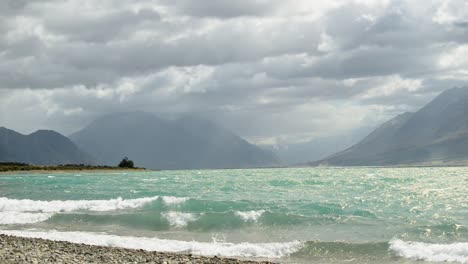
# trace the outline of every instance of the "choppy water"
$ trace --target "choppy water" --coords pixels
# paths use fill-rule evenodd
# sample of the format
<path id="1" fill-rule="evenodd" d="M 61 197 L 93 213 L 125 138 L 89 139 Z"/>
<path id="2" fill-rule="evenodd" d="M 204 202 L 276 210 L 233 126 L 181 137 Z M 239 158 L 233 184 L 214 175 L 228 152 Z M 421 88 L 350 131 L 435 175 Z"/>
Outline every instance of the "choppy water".
<path id="1" fill-rule="evenodd" d="M 0 176 L 0 233 L 53 239 L 92 244 L 118 246 L 151 250 L 191 252 L 195 254 L 242 257 L 292 263 L 425 263 L 451 261 L 457 263 L 468 263 L 468 168 L 335 168 L 165 171 L 124 173 L 13 174 Z"/>

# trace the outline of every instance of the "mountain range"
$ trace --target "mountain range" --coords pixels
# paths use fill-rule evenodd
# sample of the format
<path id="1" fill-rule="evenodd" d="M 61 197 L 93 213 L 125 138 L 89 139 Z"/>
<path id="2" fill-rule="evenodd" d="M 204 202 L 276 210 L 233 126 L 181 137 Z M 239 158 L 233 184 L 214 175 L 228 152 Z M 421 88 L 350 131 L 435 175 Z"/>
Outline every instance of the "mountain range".
<path id="1" fill-rule="evenodd" d="M 93 158 L 81 150 L 68 138 L 54 131 L 48 130 L 40 130 L 28 135 L 24 135 L 12 130 L 0 126 L 0 162 L 17 162 L 40 165 L 78 164 L 94 164 Z"/>
<path id="2" fill-rule="evenodd" d="M 288 144 L 264 145 L 262 147 L 276 154 L 285 166 L 292 166 L 305 163 L 311 160 L 318 160 L 323 159 L 355 144 L 364 138 L 373 129 L 369 127 L 360 127 L 360 128 L 335 135 L 326 136 L 317 138 L 304 142 Z"/>
<path id="3" fill-rule="evenodd" d="M 175 119 L 165 119 L 145 112 L 116 113 L 100 117 L 81 130 L 73 134 L 68 138 L 54 131 L 48 130 L 39 130 L 27 136 L 0 126 L 0 162 L 18 162 L 41 165 L 73 164 L 109 165 L 114 166 L 125 156 L 135 161 L 136 166 L 160 169 L 203 169 L 269 167 L 281 165 L 280 157 L 284 159 L 285 163 L 306 158 L 317 161 L 302 163 L 311 166 L 325 165 L 332 166 L 377 166 L 400 165 L 468 165 L 468 88 L 454 88 L 445 91 L 418 111 L 401 114 L 383 124 L 357 143 L 346 149 L 324 158 L 325 155 L 358 141 L 359 134 L 339 137 L 332 137 L 289 146 L 275 154 L 271 150 L 259 148 L 213 122 L 190 115 L 186 115 Z"/>
<path id="4" fill-rule="evenodd" d="M 122 157 L 127 156 L 135 161 L 137 165 L 148 168 L 169 169 L 235 168 L 247 168 L 256 167 L 275 166 L 280 163 L 273 153 L 263 150 L 256 146 L 247 142 L 238 136 L 212 122 L 192 116 L 186 116 L 173 120 L 163 119 L 151 114 L 140 112 L 133 112 L 129 113 L 116 113 L 99 118 L 83 129 L 69 136 L 80 148 L 94 156 L 99 164 L 106 165 L 116 164 Z"/>
<path id="5" fill-rule="evenodd" d="M 308 165 L 353 166 L 375 166 L 398 165 L 459 165 L 468 164 L 468 88 L 454 88 L 445 91 L 438 96 L 418 111 L 413 113 L 403 113 L 383 124 L 358 143 L 345 150 L 321 160 L 308 163 Z"/>
<path id="6" fill-rule="evenodd" d="M 278 166 L 280 162 L 273 153 L 259 148 L 236 135 L 212 122 L 192 116 L 186 116 L 173 120 L 163 119 L 151 114 L 140 112 L 110 114 L 97 119 L 83 129 L 71 135 L 70 139 L 54 131 L 48 130 L 40 130 L 29 135 L 24 135 L 5 128 L 0 128 L 0 162 L 19 162 L 40 165 L 75 164 L 94 164 L 115 166 L 124 157 L 128 157 L 136 162 L 136 166 L 155 169 L 194 169 L 217 168 L 250 168 L 255 167 Z"/>

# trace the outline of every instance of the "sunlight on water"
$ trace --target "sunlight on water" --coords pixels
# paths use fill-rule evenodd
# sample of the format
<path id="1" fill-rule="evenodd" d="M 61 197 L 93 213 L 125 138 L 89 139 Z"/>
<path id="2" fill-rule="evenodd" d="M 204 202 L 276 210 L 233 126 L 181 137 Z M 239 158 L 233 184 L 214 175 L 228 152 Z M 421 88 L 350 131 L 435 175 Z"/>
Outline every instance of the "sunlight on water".
<path id="1" fill-rule="evenodd" d="M 163 250 L 161 243 L 168 243 L 172 246 L 169 251 L 188 251 L 198 254 L 211 254 L 278 259 L 284 262 L 306 262 L 313 259 L 318 263 L 410 263 L 414 261 L 452 261 L 458 263 L 468 263 L 468 168 L 324 168 L 278 169 L 176 171 L 152 171 L 123 174 L 84 173 L 23 175 L 0 175 L 0 230 L 20 235 L 66 240 L 74 234 L 76 242 L 119 245 L 142 249 L 144 244 L 155 250 Z"/>

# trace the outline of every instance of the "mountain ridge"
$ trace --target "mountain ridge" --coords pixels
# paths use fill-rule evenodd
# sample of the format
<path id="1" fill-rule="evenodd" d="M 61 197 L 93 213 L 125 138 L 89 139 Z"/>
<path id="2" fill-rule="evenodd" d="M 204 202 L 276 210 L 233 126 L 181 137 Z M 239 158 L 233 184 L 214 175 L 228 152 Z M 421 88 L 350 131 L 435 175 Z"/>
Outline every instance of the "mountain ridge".
<path id="1" fill-rule="evenodd" d="M 81 150 L 69 139 L 56 131 L 50 130 L 38 130 L 32 133 L 26 135 L 4 127 L 0 127 L 0 162 L 18 162 L 39 165 L 81 164 L 94 164 L 93 158 Z"/>
<path id="2" fill-rule="evenodd" d="M 397 116 L 384 123 L 355 145 L 321 160 L 307 163 L 307 165 L 352 166 L 379 166 L 413 164 L 450 164 L 454 162 L 468 164 L 468 87 L 447 89 L 415 113 L 404 113 Z"/>
<path id="3" fill-rule="evenodd" d="M 242 168 L 275 166 L 279 163 L 276 157 L 212 122 L 202 119 L 198 119 L 192 116 L 186 116 L 173 120 L 167 120 L 148 113 L 140 112 L 122 112 L 103 116 L 95 120 L 81 130 L 71 135 L 70 138 L 80 147 L 97 158 L 98 162 L 103 165 L 112 164 L 124 156 L 131 158 L 139 165 L 147 168 L 166 169 Z"/>

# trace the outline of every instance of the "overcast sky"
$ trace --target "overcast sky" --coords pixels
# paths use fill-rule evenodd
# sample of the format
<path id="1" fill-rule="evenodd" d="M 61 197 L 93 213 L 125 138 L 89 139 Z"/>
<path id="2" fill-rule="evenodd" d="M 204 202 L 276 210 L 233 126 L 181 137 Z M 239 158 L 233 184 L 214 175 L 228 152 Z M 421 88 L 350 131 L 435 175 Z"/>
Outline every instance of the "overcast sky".
<path id="1" fill-rule="evenodd" d="M 170 115 L 191 112 L 213 120 L 255 143 L 297 142 L 328 135 L 340 134 L 365 126 L 374 126 L 397 114 L 419 108 L 443 90 L 456 86 L 466 86 L 468 78 L 468 0 L 410 0 L 406 1 L 372 0 L 337 1 L 285 0 L 62 0 L 1 0 L 0 5 L 0 125 L 25 133 L 41 128 L 53 129 L 67 135 L 81 128 L 98 116 L 111 112 L 140 110 L 163 115 Z"/>

